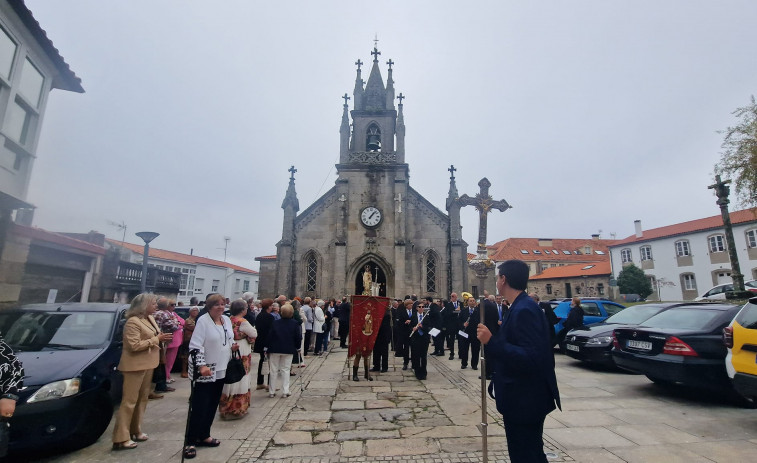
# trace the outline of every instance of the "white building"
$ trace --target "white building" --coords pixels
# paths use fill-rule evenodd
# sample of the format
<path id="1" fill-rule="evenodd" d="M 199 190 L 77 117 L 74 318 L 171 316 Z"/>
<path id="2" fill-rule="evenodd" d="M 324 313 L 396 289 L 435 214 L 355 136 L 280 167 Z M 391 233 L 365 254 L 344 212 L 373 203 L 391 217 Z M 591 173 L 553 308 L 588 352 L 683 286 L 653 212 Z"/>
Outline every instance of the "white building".
<path id="1" fill-rule="evenodd" d="M 148 266 L 167 271 L 181 273 L 181 281 L 179 291 L 176 297 L 177 302 L 188 304 L 191 298 L 195 295 L 201 302 L 208 293 L 219 293 L 232 300 L 239 298 L 246 292 L 253 292 L 253 297 L 257 299 L 258 291 L 259 275 L 257 271 L 221 261 L 193 255 L 158 249 L 151 247 L 149 251 Z M 121 260 L 134 263 L 142 263 L 143 245 L 122 242 L 108 239 L 106 244 L 111 247 L 120 247 L 126 251 L 121 253 Z"/>
<path id="2" fill-rule="evenodd" d="M 705 218 L 643 231 L 639 220 L 635 221 L 635 234 L 612 244 L 610 249 L 613 277 L 617 278 L 623 267 L 631 263 L 644 270 L 651 280 L 655 294 L 649 297 L 666 301 L 691 300 L 718 284 L 731 282 L 731 266 L 726 243 L 724 226 L 721 215 Z M 748 210 L 736 211 L 730 214 L 738 259 L 745 280 L 757 278 L 757 208 Z"/>

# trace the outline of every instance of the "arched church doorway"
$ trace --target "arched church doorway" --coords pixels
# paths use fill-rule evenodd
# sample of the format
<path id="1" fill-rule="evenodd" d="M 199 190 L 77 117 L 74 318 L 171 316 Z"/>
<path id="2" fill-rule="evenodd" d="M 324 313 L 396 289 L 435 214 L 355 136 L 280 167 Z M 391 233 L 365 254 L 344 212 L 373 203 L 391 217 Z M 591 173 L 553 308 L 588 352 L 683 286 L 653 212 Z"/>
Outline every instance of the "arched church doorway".
<path id="1" fill-rule="evenodd" d="M 369 267 L 372 281 L 380 285 L 378 295 L 386 298 L 386 276 L 382 268 L 373 261 L 370 261 L 365 264 L 359 269 L 355 278 L 355 293 L 353 294 L 359 295 L 363 294 L 364 288 L 364 277 L 365 267 Z"/>

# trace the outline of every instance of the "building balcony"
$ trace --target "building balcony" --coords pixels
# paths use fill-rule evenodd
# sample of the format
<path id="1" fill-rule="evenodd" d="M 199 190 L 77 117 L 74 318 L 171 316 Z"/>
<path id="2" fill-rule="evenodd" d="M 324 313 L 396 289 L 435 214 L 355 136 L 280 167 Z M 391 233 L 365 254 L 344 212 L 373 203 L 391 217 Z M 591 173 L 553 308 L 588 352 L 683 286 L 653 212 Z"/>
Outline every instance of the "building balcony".
<path id="1" fill-rule="evenodd" d="M 146 287 L 148 291 L 167 293 L 178 293 L 180 289 L 181 277 L 181 273 L 167 271 L 148 266 L 147 272 Z M 116 273 L 116 283 L 124 289 L 137 289 L 141 287 L 142 269 L 142 264 L 120 261 Z"/>

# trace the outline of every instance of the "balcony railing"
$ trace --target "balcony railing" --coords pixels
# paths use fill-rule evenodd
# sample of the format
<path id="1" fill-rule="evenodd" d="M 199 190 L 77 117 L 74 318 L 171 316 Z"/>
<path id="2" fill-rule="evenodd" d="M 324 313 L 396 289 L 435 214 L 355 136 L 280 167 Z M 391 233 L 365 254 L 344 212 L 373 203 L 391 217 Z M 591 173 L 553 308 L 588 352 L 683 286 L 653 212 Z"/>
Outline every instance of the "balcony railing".
<path id="1" fill-rule="evenodd" d="M 180 288 L 181 278 L 181 273 L 167 271 L 148 266 L 146 282 L 147 289 L 154 289 L 158 288 L 166 290 L 174 290 L 178 292 Z M 142 264 L 122 261 L 119 263 L 116 275 L 116 281 L 124 285 L 135 285 L 139 286 L 141 284 L 142 270 Z"/>

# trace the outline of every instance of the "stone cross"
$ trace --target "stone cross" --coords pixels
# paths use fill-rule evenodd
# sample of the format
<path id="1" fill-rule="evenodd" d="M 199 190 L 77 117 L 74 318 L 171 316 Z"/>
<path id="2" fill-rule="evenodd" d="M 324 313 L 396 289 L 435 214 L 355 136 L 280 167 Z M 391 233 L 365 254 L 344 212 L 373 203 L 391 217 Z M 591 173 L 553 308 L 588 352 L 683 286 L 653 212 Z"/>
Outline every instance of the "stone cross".
<path id="1" fill-rule="evenodd" d="M 294 181 L 294 175 L 297 171 L 297 170 L 293 165 L 287 170 L 291 173 L 290 180 L 293 181 Z"/>
<path id="2" fill-rule="evenodd" d="M 455 178 L 454 173 L 457 169 L 453 166 L 455 165 L 450 165 L 450 167 L 451 168 L 447 169 L 450 173 L 451 175 L 450 180 L 454 180 Z"/>
<path id="3" fill-rule="evenodd" d="M 388 65 L 390 71 L 392 69 L 392 65 L 395 63 L 390 59 L 385 63 Z"/>
<path id="4" fill-rule="evenodd" d="M 352 99 L 350 98 L 346 92 L 342 97 L 345 101 L 344 105 L 347 106 L 348 106 L 348 100 Z"/>
<path id="5" fill-rule="evenodd" d="M 458 201 L 461 206 L 474 206 L 479 212 L 479 230 L 477 248 L 478 258 L 486 258 L 487 217 L 488 213 L 495 209 L 503 212 L 512 207 L 504 200 L 494 201 L 488 191 L 491 184 L 487 178 L 484 178 L 479 181 L 480 192 L 476 194 L 475 199 L 465 194 L 459 197 Z"/>
<path id="6" fill-rule="evenodd" d="M 738 258 L 728 206 L 729 202 L 730 187 L 727 185 L 732 182 L 729 180 L 722 181 L 719 174 L 715 176 L 716 183 L 707 187 L 713 189 L 717 198 L 716 204 L 721 208 L 721 216 L 724 224 L 726 243 L 731 263 L 731 275 L 733 282 L 734 292 L 745 292 L 744 281 L 744 277 L 740 270 L 740 264 Z"/>
<path id="7" fill-rule="evenodd" d="M 360 69 L 360 68 L 363 63 L 359 58 L 355 63 L 357 65 L 358 69 L 359 71 Z"/>
<path id="8" fill-rule="evenodd" d="M 378 60 L 378 55 L 379 55 L 382 53 L 378 51 L 376 47 L 374 47 L 374 49 L 371 53 L 373 56 L 374 54 L 374 61 L 377 62 Z"/>
<path id="9" fill-rule="evenodd" d="M 402 100 L 406 98 L 401 92 L 397 97 L 400 101 L 400 103 L 398 104 L 402 105 Z"/>

